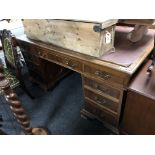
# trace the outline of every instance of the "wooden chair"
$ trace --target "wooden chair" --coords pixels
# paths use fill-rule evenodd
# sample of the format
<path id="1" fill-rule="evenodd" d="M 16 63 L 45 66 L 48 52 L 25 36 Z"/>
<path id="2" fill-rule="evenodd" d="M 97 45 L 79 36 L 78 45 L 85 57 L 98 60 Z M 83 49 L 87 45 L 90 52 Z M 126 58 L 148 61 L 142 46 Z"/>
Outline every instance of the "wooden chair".
<path id="1" fill-rule="evenodd" d="M 4 67 L 4 73 L 7 79 L 9 79 L 11 84 L 11 88 L 16 88 L 19 84 L 23 90 L 32 98 L 34 98 L 31 93 L 30 93 L 25 85 L 23 78 L 22 73 L 23 64 L 20 58 L 20 56 L 18 52 L 17 51 L 16 39 L 15 37 L 11 35 L 11 31 L 5 29 L 1 31 L 0 32 L 0 37 L 4 54 L 6 64 L 7 68 L 5 69 Z"/>
<path id="2" fill-rule="evenodd" d="M 10 81 L 6 79 L 4 74 L 2 73 L 4 72 L 3 67 L 4 66 L 0 65 L 0 87 L 2 91 L 2 93 L 4 96 L 6 100 L 6 103 L 8 103 L 10 107 L 10 108 L 14 115 L 17 120 L 24 131 L 25 134 L 36 135 L 47 135 L 47 131 L 45 129 L 41 128 L 32 128 L 30 127 L 30 123 L 28 118 L 26 114 L 24 108 L 23 110 L 22 104 L 14 90 L 10 87 Z"/>

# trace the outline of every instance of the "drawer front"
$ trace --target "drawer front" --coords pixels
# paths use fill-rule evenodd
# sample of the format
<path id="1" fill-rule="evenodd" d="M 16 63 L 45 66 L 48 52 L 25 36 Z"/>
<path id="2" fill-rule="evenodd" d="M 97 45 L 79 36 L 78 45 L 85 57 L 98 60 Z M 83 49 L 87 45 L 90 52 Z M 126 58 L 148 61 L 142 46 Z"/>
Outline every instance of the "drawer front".
<path id="1" fill-rule="evenodd" d="M 99 119 L 99 120 L 104 121 L 109 124 L 116 127 L 118 126 L 118 121 L 117 116 L 114 116 L 109 113 L 106 111 L 105 111 L 99 107 L 89 100 L 85 100 L 85 110 L 91 113 Z"/>
<path id="2" fill-rule="evenodd" d="M 119 103 L 114 102 L 109 99 L 106 98 L 102 96 L 91 91 L 87 89 L 84 89 L 85 94 L 85 98 L 86 97 L 92 100 L 96 103 L 100 105 L 106 110 L 108 110 L 114 113 L 117 113 L 119 107 Z"/>
<path id="3" fill-rule="evenodd" d="M 63 57 L 63 55 L 52 54 L 50 53 L 51 54 L 47 54 L 49 55 L 42 57 L 50 61 L 53 61 L 62 65 L 63 66 L 64 66 L 72 70 L 78 71 L 82 72 L 83 64 L 80 62 L 69 57 Z"/>
<path id="4" fill-rule="evenodd" d="M 30 46 L 29 45 L 26 47 L 23 48 L 26 49 L 29 53 L 39 57 L 39 51 L 40 51 L 38 47 L 34 46 L 36 45 Z"/>
<path id="5" fill-rule="evenodd" d="M 120 90 L 118 90 L 109 86 L 104 83 L 101 84 L 95 81 L 91 80 L 87 78 L 83 78 L 84 82 L 84 84 L 90 87 L 96 89 L 94 90 L 98 90 L 115 98 L 119 99 L 120 97 L 120 93 L 121 95 Z"/>
<path id="6" fill-rule="evenodd" d="M 61 62 L 62 64 L 70 69 L 78 71 L 80 71 L 81 73 L 82 69 L 82 63 L 69 57 L 61 57 Z"/>
<path id="7" fill-rule="evenodd" d="M 91 76 L 98 78 L 101 80 L 103 80 L 109 82 L 113 82 L 121 84 L 123 84 L 124 80 L 122 78 L 118 77 L 115 75 L 111 73 L 109 73 L 103 70 L 93 67 L 85 65 L 84 68 L 84 72 L 90 75 Z"/>
<path id="8" fill-rule="evenodd" d="M 42 49 L 42 48 L 34 46 L 32 48 L 31 46 L 30 52 L 34 54 L 32 55 L 36 55 L 37 57 L 41 57 L 46 58 L 47 56 L 48 51 L 47 53 L 47 51 Z"/>
<path id="9" fill-rule="evenodd" d="M 61 58 L 54 54 L 53 55 L 51 51 L 51 53 L 46 50 L 40 49 L 42 48 L 36 47 L 34 46 L 30 48 L 30 47 L 25 48 L 25 45 L 23 50 L 23 48 L 21 48 L 22 50 L 22 52 L 24 56 L 27 60 L 29 60 L 33 62 L 35 62 L 35 61 L 39 63 L 40 58 L 47 59 L 45 60 L 50 60 L 56 62 L 60 62 L 62 61 Z"/>
<path id="10" fill-rule="evenodd" d="M 46 57 L 45 55 L 44 58 L 48 60 L 53 62 L 53 61 L 57 63 L 61 63 L 62 61 L 61 57 L 58 56 L 58 55 L 50 53 L 48 53 Z"/>
<path id="11" fill-rule="evenodd" d="M 32 46 L 28 45 L 30 44 L 24 43 L 26 44 L 22 44 L 20 48 L 25 51 L 28 52 L 28 53 L 36 56 L 39 57 L 43 56 L 44 57 L 45 56 L 46 58 L 47 52 L 47 51 L 42 49 L 42 48 L 39 47 L 34 45 Z"/>
<path id="12" fill-rule="evenodd" d="M 27 52 L 23 52 L 23 55 L 26 62 L 32 63 L 38 65 L 40 64 L 40 58 L 35 56 L 35 55 L 30 54 Z"/>

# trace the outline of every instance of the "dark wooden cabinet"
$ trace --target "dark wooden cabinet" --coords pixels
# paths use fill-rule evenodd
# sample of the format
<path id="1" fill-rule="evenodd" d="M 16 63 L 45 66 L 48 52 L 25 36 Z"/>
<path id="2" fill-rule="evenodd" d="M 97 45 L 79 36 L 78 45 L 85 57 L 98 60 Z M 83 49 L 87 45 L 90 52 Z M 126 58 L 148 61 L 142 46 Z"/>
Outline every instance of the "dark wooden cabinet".
<path id="1" fill-rule="evenodd" d="M 148 67 L 151 63 L 151 61 L 148 61 L 143 67 L 137 75 L 133 80 L 130 85 L 129 88 L 127 95 L 127 98 L 124 111 L 123 118 L 121 125 L 121 132 L 125 134 L 155 134 L 155 67 L 151 75 L 148 75 L 147 73 L 147 69 Z"/>

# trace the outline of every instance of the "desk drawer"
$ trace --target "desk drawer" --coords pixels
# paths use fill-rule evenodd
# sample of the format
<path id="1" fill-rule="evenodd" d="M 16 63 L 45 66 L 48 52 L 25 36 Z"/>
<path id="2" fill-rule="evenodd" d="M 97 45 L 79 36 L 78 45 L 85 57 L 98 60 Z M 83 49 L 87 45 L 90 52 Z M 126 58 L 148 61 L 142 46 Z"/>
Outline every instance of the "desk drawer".
<path id="1" fill-rule="evenodd" d="M 32 63 L 38 65 L 40 64 L 40 58 L 27 52 L 23 52 L 23 55 L 26 62 Z"/>
<path id="2" fill-rule="evenodd" d="M 49 53 L 45 56 L 44 57 L 45 59 L 53 62 L 53 61 L 57 63 L 61 63 L 62 62 L 62 58 L 59 56 L 55 54 L 53 54 L 54 52 L 53 53 Z"/>
<path id="3" fill-rule="evenodd" d="M 38 57 L 54 62 L 52 61 L 60 63 L 62 61 L 61 57 L 53 53 L 55 52 L 53 51 L 52 50 L 50 54 L 49 51 L 48 51 L 45 49 L 41 49 L 38 47 L 34 48 L 32 48 L 32 52 L 38 56 Z"/>
<path id="4" fill-rule="evenodd" d="M 42 55 L 43 58 L 49 60 L 49 61 L 53 61 L 57 63 L 61 64 L 61 65 L 73 70 L 78 71 L 80 71 L 81 72 L 83 67 L 82 63 L 69 57 L 63 57 L 63 55 L 59 55 L 50 53 L 50 54 L 45 55 L 45 53 L 43 57 Z"/>
<path id="5" fill-rule="evenodd" d="M 34 45 L 32 46 L 26 42 L 23 42 L 25 43 L 20 45 L 20 50 L 21 48 L 22 52 L 28 52 L 28 53 L 36 56 L 39 57 L 38 55 L 40 50 L 39 49 L 39 48 Z"/>
<path id="6" fill-rule="evenodd" d="M 88 86 L 94 88 L 92 89 L 98 90 L 115 98 L 119 99 L 120 97 L 120 90 L 118 90 L 114 88 L 113 88 L 108 85 L 104 83 L 102 83 L 102 84 L 95 81 L 87 78 L 83 78 L 84 82 L 84 84 Z"/>
<path id="7" fill-rule="evenodd" d="M 119 105 L 119 103 L 117 103 L 109 99 L 108 99 L 101 95 L 97 94 L 96 93 L 91 91 L 87 89 L 84 89 L 85 94 L 85 98 L 86 97 L 94 101 L 94 102 L 102 107 L 103 107 L 103 109 L 107 110 L 114 113 L 117 113 Z"/>
<path id="8" fill-rule="evenodd" d="M 89 100 L 87 98 L 85 101 L 85 110 L 93 114 L 98 119 L 107 123 L 116 127 L 117 127 L 118 123 L 117 114 L 116 116 L 110 115 L 112 114 L 108 112 L 98 106 Z"/>
<path id="9" fill-rule="evenodd" d="M 62 56 L 62 63 L 66 66 L 67 66 L 71 69 L 79 71 L 82 71 L 82 63 L 69 57 L 65 57 L 63 58 Z"/>
<path id="10" fill-rule="evenodd" d="M 91 76 L 95 77 L 108 82 L 113 82 L 121 84 L 123 84 L 123 80 L 124 81 L 122 78 L 118 77 L 115 75 L 111 73 L 109 73 L 103 70 L 93 67 L 86 65 L 84 67 L 84 72 L 90 75 Z"/>
<path id="11" fill-rule="evenodd" d="M 35 46 L 29 46 L 29 43 L 28 46 L 26 42 L 25 44 L 21 45 L 21 47 L 20 47 L 23 51 L 24 52 L 28 53 L 37 57 L 42 57 L 40 56 L 45 57 L 46 57 L 47 53 L 47 51 L 42 49 L 43 48 L 38 47 L 34 45 Z"/>

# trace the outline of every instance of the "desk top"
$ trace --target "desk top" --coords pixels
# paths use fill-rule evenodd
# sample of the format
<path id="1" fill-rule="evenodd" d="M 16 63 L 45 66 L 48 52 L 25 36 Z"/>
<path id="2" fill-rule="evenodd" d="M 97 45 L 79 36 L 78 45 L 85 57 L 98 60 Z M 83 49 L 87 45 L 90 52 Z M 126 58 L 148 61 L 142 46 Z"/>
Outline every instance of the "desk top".
<path id="1" fill-rule="evenodd" d="M 131 42 L 128 40 L 126 38 L 129 32 L 133 30 L 133 28 L 131 27 L 123 27 L 117 26 L 119 27 L 116 27 L 115 42 L 115 46 L 116 48 L 115 52 L 112 52 L 105 55 L 101 57 L 102 60 L 117 64 L 123 66 L 127 68 L 131 65 L 145 53 L 146 48 L 150 46 L 151 40 L 152 42 L 153 31 L 149 30 L 147 34 L 143 37 L 141 41 L 135 43 Z"/>
<path id="2" fill-rule="evenodd" d="M 105 68 L 110 69 L 108 68 L 118 71 L 120 75 L 126 74 L 130 77 L 137 69 L 145 59 L 151 52 L 154 46 L 154 32 L 153 30 L 149 30 L 149 31 L 144 37 L 142 40 L 136 43 L 131 43 L 131 42 L 127 40 L 127 33 L 128 33 L 133 29 L 129 27 L 116 26 L 115 48 L 115 52 L 113 52 L 107 55 L 105 55 L 99 58 L 94 57 L 80 53 L 76 52 L 56 46 L 50 44 L 46 44 L 42 42 L 31 40 L 26 37 L 26 35 L 18 36 L 17 39 L 18 42 L 24 42 L 43 48 L 56 52 L 64 54 L 67 56 L 70 56 L 76 59 L 76 58 L 81 60 L 82 61 L 90 62 L 97 65 L 102 66 Z"/>

